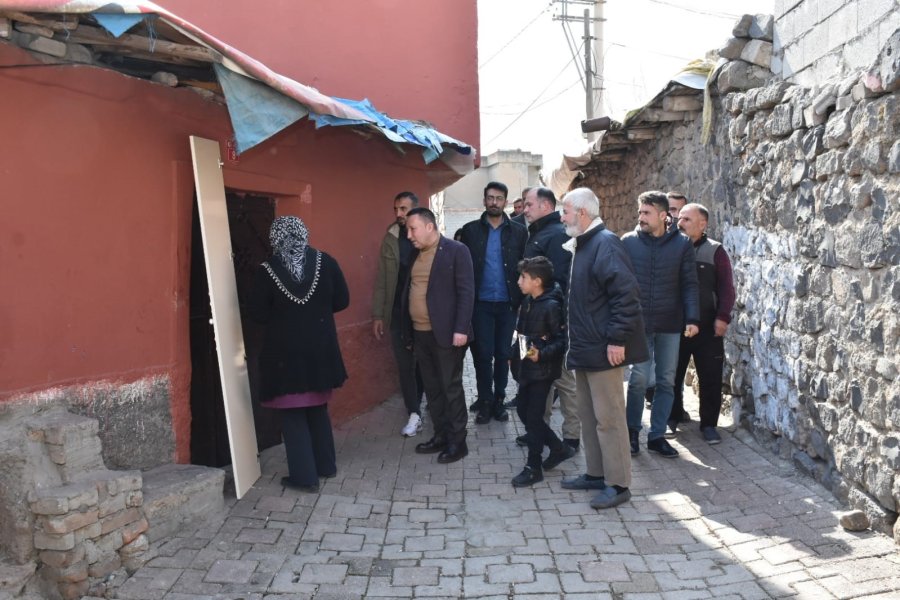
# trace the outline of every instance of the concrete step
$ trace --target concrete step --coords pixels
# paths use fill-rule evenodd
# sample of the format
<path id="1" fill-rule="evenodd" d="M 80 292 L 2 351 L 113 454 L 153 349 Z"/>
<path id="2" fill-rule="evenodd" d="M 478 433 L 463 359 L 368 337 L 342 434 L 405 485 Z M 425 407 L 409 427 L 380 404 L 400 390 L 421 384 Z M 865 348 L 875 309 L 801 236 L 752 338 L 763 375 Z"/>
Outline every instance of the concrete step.
<path id="1" fill-rule="evenodd" d="M 200 521 L 207 517 L 224 511 L 223 487 L 226 474 L 220 469 L 195 465 L 183 465 L 167 464 L 143 473 L 143 510 L 149 523 L 149 528 L 146 534 L 151 542 L 173 534 L 183 526 Z"/>

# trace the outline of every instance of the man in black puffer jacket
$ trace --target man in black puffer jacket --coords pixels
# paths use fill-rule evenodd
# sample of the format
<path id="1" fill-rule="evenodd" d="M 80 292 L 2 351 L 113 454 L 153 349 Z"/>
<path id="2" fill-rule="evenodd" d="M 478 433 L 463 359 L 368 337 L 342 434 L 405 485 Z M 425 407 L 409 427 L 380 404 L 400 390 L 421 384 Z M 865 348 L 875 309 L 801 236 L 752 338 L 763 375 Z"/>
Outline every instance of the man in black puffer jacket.
<path id="1" fill-rule="evenodd" d="M 623 366 L 648 359 L 640 302 L 640 290 L 627 254 L 621 241 L 604 226 L 599 216 L 599 200 L 590 189 L 580 188 L 566 194 L 563 203 L 563 219 L 567 233 L 575 237 L 565 244 L 573 253 L 568 299 L 568 323 L 569 349 L 566 356 L 566 368 L 575 371 L 578 413 L 582 424 L 582 436 L 587 472 L 575 478 L 562 480 L 563 489 L 597 490 L 597 494 L 590 503 L 593 508 L 611 508 L 630 499 L 631 464 L 623 388 Z"/>
<path id="2" fill-rule="evenodd" d="M 638 436 L 641 426 L 645 393 L 652 366 L 655 360 L 656 391 L 653 399 L 647 445 L 648 450 L 668 458 L 674 458 L 679 454 L 664 437 L 674 397 L 674 382 L 680 343 L 680 333 L 690 338 L 699 332 L 699 295 L 694 251 L 690 240 L 682 233 L 667 227 L 668 199 L 665 192 L 651 191 L 639 195 L 639 224 L 637 229 L 623 236 L 622 241 L 633 265 L 640 286 L 642 307 L 650 360 L 634 365 L 629 381 L 627 396 L 627 418 L 632 456 L 639 452 Z"/>

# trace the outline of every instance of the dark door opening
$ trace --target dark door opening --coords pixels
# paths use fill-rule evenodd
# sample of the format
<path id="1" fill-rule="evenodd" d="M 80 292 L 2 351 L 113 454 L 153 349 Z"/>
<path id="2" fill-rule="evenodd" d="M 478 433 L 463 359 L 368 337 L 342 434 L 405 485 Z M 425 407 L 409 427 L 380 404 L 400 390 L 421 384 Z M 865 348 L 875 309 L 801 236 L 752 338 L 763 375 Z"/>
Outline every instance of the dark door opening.
<path id="1" fill-rule="evenodd" d="M 219 467 L 231 464 L 230 451 L 209 296 L 204 253 L 196 202 L 193 209 L 190 288 L 190 341 L 192 366 L 191 389 L 191 463 Z M 261 333 L 255 323 L 246 318 L 246 306 L 250 296 L 256 267 L 270 256 L 268 233 L 275 214 L 275 201 L 270 198 L 233 193 L 227 193 L 226 198 L 236 282 L 247 356 L 250 385 L 258 447 L 262 450 L 281 443 L 281 431 L 274 412 L 260 407 L 258 398 L 257 355 Z"/>

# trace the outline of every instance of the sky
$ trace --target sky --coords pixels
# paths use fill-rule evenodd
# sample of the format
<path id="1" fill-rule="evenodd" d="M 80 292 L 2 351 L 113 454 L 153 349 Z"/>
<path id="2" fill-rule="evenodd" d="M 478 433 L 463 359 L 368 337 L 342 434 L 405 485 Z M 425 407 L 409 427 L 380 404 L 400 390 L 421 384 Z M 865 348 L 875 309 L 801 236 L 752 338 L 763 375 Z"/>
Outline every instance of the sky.
<path id="1" fill-rule="evenodd" d="M 587 142 L 580 130 L 580 121 L 586 117 L 586 95 L 562 22 L 553 19 L 564 11 L 560 0 L 478 0 L 478 37 L 482 156 L 500 149 L 520 149 L 543 155 L 545 172 L 559 165 L 563 154 L 580 154 Z M 598 46 L 602 48 L 605 82 L 602 107 L 595 108 L 595 116 L 610 116 L 620 121 L 627 111 L 642 105 L 656 95 L 681 68 L 693 59 L 703 58 L 708 50 L 720 48 L 731 36 L 732 28 L 741 14 L 772 13 L 773 0 L 608 0 L 603 6 L 602 44 L 594 42 L 595 56 L 599 56 Z M 567 23 L 578 57 L 584 57 L 582 15 L 586 5 L 569 3 L 567 12 L 580 20 Z"/>

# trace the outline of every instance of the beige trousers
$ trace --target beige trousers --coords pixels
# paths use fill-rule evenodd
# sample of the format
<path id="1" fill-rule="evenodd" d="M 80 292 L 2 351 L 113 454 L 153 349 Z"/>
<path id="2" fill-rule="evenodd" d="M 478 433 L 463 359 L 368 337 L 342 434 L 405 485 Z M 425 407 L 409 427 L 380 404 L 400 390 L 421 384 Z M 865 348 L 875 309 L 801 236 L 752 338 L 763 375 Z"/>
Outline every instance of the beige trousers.
<path id="1" fill-rule="evenodd" d="M 628 431 L 626 421 L 623 367 L 602 371 L 575 371 L 578 410 L 583 428 L 583 443 L 588 475 L 605 477 L 607 484 L 629 487 L 631 482 L 631 460 Z"/>
<path id="2" fill-rule="evenodd" d="M 544 419 L 549 426 L 552 411 L 554 388 L 558 391 L 559 395 L 560 410 L 563 418 L 562 430 L 563 438 L 579 440 L 581 432 L 581 425 L 578 414 L 575 379 L 573 371 L 563 369 L 560 377 L 555 381 L 548 395 Z"/>

